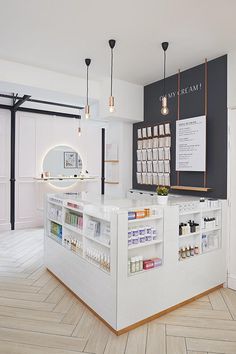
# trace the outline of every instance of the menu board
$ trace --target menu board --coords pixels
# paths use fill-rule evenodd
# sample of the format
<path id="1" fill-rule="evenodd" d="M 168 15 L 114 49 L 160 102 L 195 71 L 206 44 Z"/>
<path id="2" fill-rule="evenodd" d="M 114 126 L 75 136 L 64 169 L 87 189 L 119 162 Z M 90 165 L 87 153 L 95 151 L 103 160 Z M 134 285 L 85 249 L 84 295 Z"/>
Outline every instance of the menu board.
<path id="1" fill-rule="evenodd" d="M 200 171 L 202 172 L 206 170 L 206 116 L 199 116 L 194 118 L 184 119 L 176 121 L 176 171 Z"/>

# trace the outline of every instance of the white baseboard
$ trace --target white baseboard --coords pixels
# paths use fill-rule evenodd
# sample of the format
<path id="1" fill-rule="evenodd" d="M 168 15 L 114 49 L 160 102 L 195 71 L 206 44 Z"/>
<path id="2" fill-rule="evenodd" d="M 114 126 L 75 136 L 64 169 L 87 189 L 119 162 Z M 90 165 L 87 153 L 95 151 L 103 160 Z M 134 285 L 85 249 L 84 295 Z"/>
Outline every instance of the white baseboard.
<path id="1" fill-rule="evenodd" d="M 9 223 L 5 223 L 7 224 L 0 224 L 0 231 L 7 231 L 11 230 L 11 224 Z"/>
<path id="2" fill-rule="evenodd" d="M 229 273 L 228 280 L 228 288 L 235 290 L 236 290 L 236 275 L 230 274 Z"/>
<path id="3" fill-rule="evenodd" d="M 39 220 L 35 221 L 28 221 L 16 222 L 15 225 L 15 229 L 17 230 L 30 228 L 43 227 L 43 225 L 42 220 Z"/>

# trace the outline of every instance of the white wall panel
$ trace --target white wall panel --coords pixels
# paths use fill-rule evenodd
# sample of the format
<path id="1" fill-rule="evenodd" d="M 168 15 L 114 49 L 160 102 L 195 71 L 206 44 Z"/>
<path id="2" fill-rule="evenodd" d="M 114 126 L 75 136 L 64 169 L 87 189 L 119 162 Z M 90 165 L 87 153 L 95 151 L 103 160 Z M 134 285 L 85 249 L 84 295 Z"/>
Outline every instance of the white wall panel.
<path id="1" fill-rule="evenodd" d="M 10 229 L 10 170 L 10 112 L 7 110 L 0 110 L 0 230 L 6 230 Z"/>
<path id="2" fill-rule="evenodd" d="M 90 174 L 98 176 L 98 181 L 80 184 L 62 190 L 62 192 L 69 192 L 83 190 L 85 188 L 94 193 L 100 193 L 101 159 L 101 129 L 104 125 L 104 123 L 85 121 L 81 122 L 82 136 L 78 137 L 78 120 L 74 119 L 41 115 L 21 112 L 17 114 L 16 163 L 16 228 L 32 227 L 42 225 L 43 221 L 42 215 L 43 199 L 45 193 L 55 193 L 61 190 L 46 184 L 42 187 L 41 183 L 35 181 L 33 177 L 39 177 L 42 171 L 43 160 L 48 151 L 55 146 L 60 145 L 66 145 L 71 147 L 79 153 L 82 159 L 83 165 L 83 170 L 88 170 Z"/>

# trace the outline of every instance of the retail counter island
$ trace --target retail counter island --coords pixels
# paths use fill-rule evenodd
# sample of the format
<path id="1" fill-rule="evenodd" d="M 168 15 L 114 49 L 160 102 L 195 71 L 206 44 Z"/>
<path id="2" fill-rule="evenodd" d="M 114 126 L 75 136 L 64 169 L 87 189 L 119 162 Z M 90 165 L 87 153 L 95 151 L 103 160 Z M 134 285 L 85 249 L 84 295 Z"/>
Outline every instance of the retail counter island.
<path id="1" fill-rule="evenodd" d="M 154 198 L 149 197 L 120 199 L 108 199 L 101 196 L 96 197 L 77 193 L 72 194 L 48 195 L 45 217 L 45 262 L 48 269 L 91 309 L 117 334 L 121 334 L 178 306 L 195 297 L 208 292 L 222 285 L 226 280 L 226 202 L 221 200 L 207 200 L 191 197 L 169 197 L 169 203 L 165 206 L 159 206 Z"/>

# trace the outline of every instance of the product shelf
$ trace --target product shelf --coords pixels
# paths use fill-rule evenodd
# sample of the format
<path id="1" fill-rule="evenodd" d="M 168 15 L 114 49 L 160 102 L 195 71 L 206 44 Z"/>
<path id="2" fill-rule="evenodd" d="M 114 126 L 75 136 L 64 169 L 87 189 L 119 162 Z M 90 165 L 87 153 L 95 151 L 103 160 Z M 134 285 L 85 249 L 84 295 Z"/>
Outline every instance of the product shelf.
<path id="1" fill-rule="evenodd" d="M 201 234 L 201 231 L 197 232 L 190 233 L 183 235 L 179 235 L 179 239 L 183 239 L 184 238 L 193 236 Z"/>
<path id="2" fill-rule="evenodd" d="M 70 230 L 81 235 L 82 235 L 82 230 L 72 225 L 65 223 L 64 223 L 63 227 L 68 229 L 69 230 Z"/>
<path id="3" fill-rule="evenodd" d="M 208 229 L 202 229 L 202 233 L 211 233 L 212 232 L 221 230 L 221 226 L 220 228 L 219 226 L 214 228 Z"/>
<path id="4" fill-rule="evenodd" d="M 72 210 L 70 211 L 76 212 L 82 214 L 83 214 L 83 211 L 76 208 L 71 207 L 66 205 L 64 205 L 64 208 L 67 209 Z"/>
<path id="5" fill-rule="evenodd" d="M 154 241 L 153 241 L 142 243 L 132 245 L 128 246 L 128 250 L 132 250 L 133 249 L 145 247 L 154 245 L 159 244 L 163 242 L 162 240 L 156 240 Z"/>
<path id="6" fill-rule="evenodd" d="M 138 275 L 145 274 L 143 273 L 148 273 L 152 271 L 155 271 L 161 268 L 162 267 L 162 263 L 160 266 L 156 267 L 146 270 L 138 271 L 139 272 L 130 273 L 129 272 L 128 277 L 132 277 Z"/>
<path id="7" fill-rule="evenodd" d="M 57 224 L 61 225 L 62 226 L 63 225 L 62 221 L 57 220 L 50 217 L 48 217 L 48 220 Z"/>
<path id="8" fill-rule="evenodd" d="M 88 239 L 101 245 L 110 249 L 110 245 L 107 244 L 101 241 L 100 241 L 96 238 L 91 237 L 84 234 L 83 235 L 84 237 Z"/>
<path id="9" fill-rule="evenodd" d="M 202 212 L 199 210 L 191 210 L 193 211 L 180 212 L 179 214 L 180 216 L 189 215 L 195 214 L 199 214 Z"/>
<path id="10" fill-rule="evenodd" d="M 48 236 L 50 238 L 59 244 L 62 245 L 62 240 L 57 236 L 51 233 L 49 233 Z"/>

